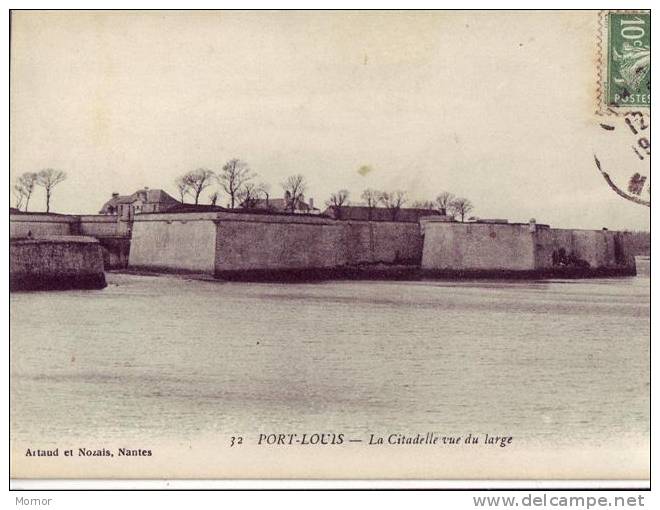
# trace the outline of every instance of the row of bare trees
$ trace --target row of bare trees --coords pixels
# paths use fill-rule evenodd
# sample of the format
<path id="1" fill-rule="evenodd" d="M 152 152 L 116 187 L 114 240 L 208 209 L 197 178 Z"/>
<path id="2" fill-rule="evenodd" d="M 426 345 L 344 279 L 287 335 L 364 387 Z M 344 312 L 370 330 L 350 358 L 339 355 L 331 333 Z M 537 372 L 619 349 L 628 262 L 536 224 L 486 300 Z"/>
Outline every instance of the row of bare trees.
<path id="1" fill-rule="evenodd" d="M 437 210 L 463 222 L 474 207 L 468 199 L 458 197 L 448 192 L 441 192 L 435 200 L 419 201 L 413 203 L 412 207 L 417 208 Z M 406 192 L 401 190 L 391 191 L 380 191 L 372 189 L 365 189 L 360 197 L 364 204 L 368 207 L 370 220 L 374 208 L 381 206 L 389 210 L 393 221 L 397 219 L 400 210 L 408 201 Z M 330 198 L 326 201 L 326 205 L 341 214 L 341 207 L 350 205 L 349 194 L 347 190 L 343 189 L 331 194 Z"/>
<path id="2" fill-rule="evenodd" d="M 369 211 L 369 220 L 372 216 L 372 210 L 381 205 L 389 210 L 391 215 L 392 220 L 396 220 L 400 210 L 407 200 L 405 191 L 398 190 L 389 192 L 380 191 L 371 189 L 366 189 L 361 193 L 361 198 Z M 327 206 L 332 208 L 341 215 L 341 207 L 350 205 L 349 194 L 348 190 L 342 189 L 335 193 L 332 193 L 330 197 L 326 202 Z"/>
<path id="3" fill-rule="evenodd" d="M 464 222 L 466 218 L 474 209 L 472 202 L 468 199 L 462 197 L 458 197 L 449 192 L 442 192 L 432 201 L 422 202 L 430 204 L 431 208 L 436 209 L 456 219 L 460 218 L 460 222 Z"/>
<path id="4" fill-rule="evenodd" d="M 263 182 L 255 183 L 257 173 L 252 171 L 247 163 L 235 157 L 226 162 L 218 173 L 204 167 L 188 172 L 175 180 L 181 202 L 185 203 L 186 197 L 190 197 L 197 206 L 204 190 L 216 184 L 229 196 L 229 207 L 250 209 L 256 207 L 260 200 L 264 200 L 267 209 L 270 196 L 270 186 Z M 27 172 L 21 175 L 13 189 L 17 208 L 28 211 L 30 200 L 36 186 L 44 187 L 46 203 L 46 212 L 50 212 L 50 202 L 55 187 L 66 179 L 67 175 L 62 171 L 48 168 L 37 172 Z M 433 200 L 413 202 L 412 207 L 437 210 L 464 222 L 474 206 L 468 199 L 457 197 L 452 193 L 442 192 Z M 408 201 L 406 191 L 384 191 L 365 189 L 360 196 L 364 204 L 368 207 L 370 220 L 374 208 L 381 206 L 389 210 L 392 220 L 396 220 L 400 210 Z M 307 187 L 307 181 L 303 175 L 297 174 L 288 177 L 280 184 L 287 198 L 286 209 L 292 212 L 300 210 Z M 350 194 L 346 189 L 342 189 L 332 194 L 325 204 L 340 212 L 342 207 L 350 205 Z M 210 196 L 211 204 L 216 205 L 219 197 L 218 191 L 214 191 Z"/>
<path id="5" fill-rule="evenodd" d="M 17 183 L 14 185 L 13 192 L 15 199 L 16 208 L 20 210 L 22 206 L 24 211 L 28 212 L 29 203 L 36 186 L 44 188 L 46 205 L 46 213 L 50 213 L 50 203 L 54 190 L 57 185 L 65 180 L 67 176 L 65 172 L 51 168 L 47 168 L 37 172 L 24 172 L 18 179 Z"/>
<path id="6" fill-rule="evenodd" d="M 252 170 L 247 163 L 235 157 L 226 162 L 220 171 L 216 172 L 206 168 L 199 168 L 189 172 L 176 179 L 176 184 L 181 202 L 185 203 L 186 198 L 190 197 L 195 205 L 199 204 L 202 192 L 208 188 L 217 185 L 228 197 L 228 207 L 250 209 L 255 208 L 262 199 L 267 209 L 269 205 L 270 195 L 270 184 L 256 181 L 258 174 Z M 287 198 L 287 204 L 286 208 L 292 212 L 299 210 L 304 200 L 304 195 L 307 189 L 307 183 L 304 176 L 299 174 L 288 177 L 281 185 Z M 216 205 L 220 195 L 218 189 L 209 195 L 211 204 Z"/>
<path id="7" fill-rule="evenodd" d="M 234 208 L 242 203 L 253 204 L 263 196 L 268 198 L 269 186 L 264 183 L 255 184 L 253 181 L 258 175 L 250 169 L 249 164 L 239 159 L 235 158 L 227 161 L 218 173 L 206 168 L 199 168 L 189 172 L 176 179 L 176 184 L 181 202 L 185 203 L 186 197 L 191 197 L 194 204 L 199 204 L 202 191 L 216 184 L 229 196 L 229 207 Z M 214 191 L 210 196 L 211 204 L 216 206 L 219 196 L 218 191 Z"/>

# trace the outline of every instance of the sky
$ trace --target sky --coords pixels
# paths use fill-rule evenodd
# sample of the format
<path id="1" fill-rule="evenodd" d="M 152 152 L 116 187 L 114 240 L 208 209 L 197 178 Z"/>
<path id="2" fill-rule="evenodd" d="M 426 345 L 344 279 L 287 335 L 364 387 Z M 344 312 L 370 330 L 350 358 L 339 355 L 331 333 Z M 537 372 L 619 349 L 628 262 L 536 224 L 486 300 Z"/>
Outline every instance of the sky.
<path id="1" fill-rule="evenodd" d="M 306 177 L 309 196 L 321 207 L 333 191 L 346 188 L 355 204 L 364 188 L 407 191 L 409 202 L 432 199 L 444 190 L 471 199 L 476 217 L 542 222 L 557 227 L 649 230 L 649 209 L 620 198 L 606 184 L 594 165 L 594 153 L 624 172 L 640 163 L 630 158 L 630 144 L 621 131 L 607 132 L 599 126 L 604 118 L 595 114 L 598 64 L 598 17 L 596 12 L 358 12 L 172 12 L 134 12 L 14 11 L 12 19 L 10 183 L 22 173 L 50 167 L 66 171 L 69 178 L 55 189 L 50 210 L 65 213 L 96 213 L 113 192 L 129 194 L 145 186 L 164 189 L 176 197 L 175 178 L 200 166 L 218 171 L 229 158 L 241 158 L 271 186 L 271 197 L 281 196 L 285 177 L 300 173 Z M 39 189 L 31 200 L 31 210 L 45 210 L 44 195 Z M 218 204 L 225 205 L 229 197 L 221 194 Z M 205 203 L 214 187 L 202 196 Z"/>

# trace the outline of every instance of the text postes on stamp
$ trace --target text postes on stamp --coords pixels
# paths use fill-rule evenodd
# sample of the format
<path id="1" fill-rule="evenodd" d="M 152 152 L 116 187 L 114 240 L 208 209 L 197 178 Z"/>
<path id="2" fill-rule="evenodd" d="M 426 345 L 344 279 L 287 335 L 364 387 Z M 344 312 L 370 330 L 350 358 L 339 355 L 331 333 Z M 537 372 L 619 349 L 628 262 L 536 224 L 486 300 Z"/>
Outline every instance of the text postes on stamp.
<path id="1" fill-rule="evenodd" d="M 599 20 L 600 28 L 599 46 L 600 52 L 598 99 L 599 105 L 596 111 L 597 115 L 614 116 L 610 119 L 598 121 L 599 125 L 604 131 L 595 146 L 595 164 L 608 185 L 618 195 L 636 204 L 650 207 L 650 106 L 651 102 L 650 81 L 650 13 L 646 11 L 601 11 Z"/>
<path id="2" fill-rule="evenodd" d="M 607 70 L 605 88 L 605 100 L 608 107 L 633 107 L 637 108 L 650 106 L 650 14 L 641 12 L 607 12 Z"/>

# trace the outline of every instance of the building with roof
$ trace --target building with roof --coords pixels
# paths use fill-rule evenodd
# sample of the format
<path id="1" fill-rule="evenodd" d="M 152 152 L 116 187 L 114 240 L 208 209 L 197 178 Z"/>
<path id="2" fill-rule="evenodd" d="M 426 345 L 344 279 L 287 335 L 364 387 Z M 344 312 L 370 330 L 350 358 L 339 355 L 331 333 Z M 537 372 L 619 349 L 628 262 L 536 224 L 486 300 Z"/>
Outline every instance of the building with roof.
<path id="1" fill-rule="evenodd" d="M 322 214 L 335 219 L 345 220 L 362 221 L 392 221 L 417 223 L 421 217 L 436 216 L 447 216 L 436 209 L 412 208 L 402 208 L 395 210 L 383 207 L 373 207 L 348 205 L 346 206 L 329 206 Z"/>
<path id="2" fill-rule="evenodd" d="M 98 214 L 116 215 L 125 220 L 131 220 L 135 214 L 162 212 L 166 212 L 182 204 L 180 202 L 161 189 L 150 189 L 146 187 L 130 195 L 119 195 L 119 193 L 112 193 L 112 197 L 103 206 Z"/>

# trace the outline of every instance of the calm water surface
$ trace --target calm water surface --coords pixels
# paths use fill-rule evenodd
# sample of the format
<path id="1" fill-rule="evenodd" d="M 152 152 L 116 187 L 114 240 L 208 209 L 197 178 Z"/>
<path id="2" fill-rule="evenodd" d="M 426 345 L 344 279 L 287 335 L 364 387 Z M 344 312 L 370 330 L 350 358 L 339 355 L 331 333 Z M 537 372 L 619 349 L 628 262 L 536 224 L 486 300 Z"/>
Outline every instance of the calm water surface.
<path id="1" fill-rule="evenodd" d="M 287 285 L 208 282 L 169 276 L 158 277 L 108 274 L 109 287 L 100 291 L 11 293 L 11 429 L 13 441 L 57 445 L 61 438 L 124 440 L 152 437 L 192 439 L 204 434 L 343 431 L 348 433 L 385 432 L 500 433 L 514 436 L 520 444 L 588 444 L 645 439 L 649 433 L 650 280 L 644 277 L 609 280 L 524 282 L 335 282 Z"/>

